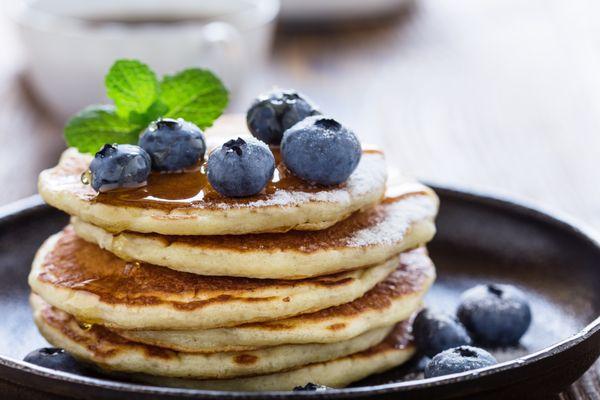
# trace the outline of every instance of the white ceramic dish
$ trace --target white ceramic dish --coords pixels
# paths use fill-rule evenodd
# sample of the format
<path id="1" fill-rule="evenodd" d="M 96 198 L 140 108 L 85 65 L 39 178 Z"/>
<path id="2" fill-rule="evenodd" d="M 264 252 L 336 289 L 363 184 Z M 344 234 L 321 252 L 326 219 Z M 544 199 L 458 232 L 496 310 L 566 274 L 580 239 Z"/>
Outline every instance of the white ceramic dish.
<path id="1" fill-rule="evenodd" d="M 65 118 L 89 104 L 104 101 L 104 76 L 111 64 L 118 58 L 135 58 L 144 61 L 160 74 L 170 73 L 192 66 L 207 67 L 216 72 L 233 92 L 247 78 L 267 60 L 279 7 L 279 0 L 84 0 L 23 0 L 15 6 L 12 13 L 21 37 L 27 59 L 27 75 L 35 92 L 48 107 L 60 117 Z"/>
<path id="2" fill-rule="evenodd" d="M 327 21 L 344 20 L 366 18 L 381 16 L 395 11 L 414 0 L 282 0 L 281 18 L 287 22 L 309 23 L 319 21 Z"/>

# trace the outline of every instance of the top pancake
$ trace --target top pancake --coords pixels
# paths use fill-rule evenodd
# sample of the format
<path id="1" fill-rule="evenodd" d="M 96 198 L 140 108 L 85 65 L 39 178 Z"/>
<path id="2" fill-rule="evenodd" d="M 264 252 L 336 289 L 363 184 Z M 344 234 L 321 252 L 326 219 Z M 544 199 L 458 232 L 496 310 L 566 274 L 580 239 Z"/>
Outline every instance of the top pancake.
<path id="1" fill-rule="evenodd" d="M 304 230 L 317 230 L 326 228 L 345 218 L 355 211 L 377 204 L 384 195 L 387 173 L 383 154 L 376 150 L 364 150 L 358 167 L 345 183 L 332 187 L 326 187 L 310 184 L 292 175 L 280 161 L 277 148 L 272 148 L 278 164 L 274 177 L 261 194 L 244 198 L 228 198 L 217 193 L 208 183 L 204 166 L 199 171 L 173 174 L 153 173 L 149 176 L 148 185 L 141 188 L 112 191 L 98 194 L 81 182 L 80 176 L 88 167 L 93 156 L 81 154 L 74 149 L 69 149 L 64 152 L 57 166 L 41 172 L 37 189 L 47 203 L 81 219 L 115 233 L 126 230 L 137 232 L 153 232 L 169 235 L 206 235 L 239 234 L 267 232 L 285 232 L 293 229 Z M 240 117 L 230 116 L 219 119 L 215 126 L 206 131 L 207 145 L 210 149 L 233 137 L 248 135 L 246 126 Z"/>

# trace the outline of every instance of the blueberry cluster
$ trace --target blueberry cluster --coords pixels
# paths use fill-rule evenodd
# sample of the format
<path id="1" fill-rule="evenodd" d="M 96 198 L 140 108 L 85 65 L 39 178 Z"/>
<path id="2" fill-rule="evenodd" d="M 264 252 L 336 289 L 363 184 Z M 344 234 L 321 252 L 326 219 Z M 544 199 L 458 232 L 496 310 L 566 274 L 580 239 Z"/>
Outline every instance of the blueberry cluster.
<path id="1" fill-rule="evenodd" d="M 433 377 L 462 372 L 492 365 L 498 363 L 491 354 L 480 348 L 471 346 L 472 342 L 482 345 L 493 347 L 515 345 L 527 330 L 531 322 L 531 310 L 525 295 L 518 289 L 510 285 L 491 284 L 476 286 L 463 293 L 456 317 L 447 313 L 435 312 L 425 308 L 418 314 L 413 323 L 413 330 L 417 346 L 422 353 L 431 358 L 425 369 L 425 377 Z"/>
<path id="2" fill-rule="evenodd" d="M 206 150 L 205 138 L 201 130 L 195 125 L 182 119 L 172 119 L 162 118 L 150 124 L 140 136 L 138 146 L 125 144 L 106 144 L 95 156 L 90 165 L 89 170 L 82 175 L 82 182 L 90 184 L 95 191 L 104 192 L 119 188 L 128 188 L 144 186 L 151 170 L 166 172 L 178 172 L 198 165 L 204 158 Z"/>
<path id="3" fill-rule="evenodd" d="M 258 140 L 245 140 L 241 138 L 229 141 L 211 153 L 207 162 L 208 179 L 213 188 L 224 196 L 233 197 L 251 196 L 261 192 L 272 178 L 275 167 L 275 159 L 268 145 L 280 146 L 282 161 L 291 172 L 303 180 L 320 185 L 336 185 L 345 182 L 358 165 L 362 153 L 360 144 L 354 133 L 334 119 L 321 114 L 309 99 L 292 90 L 276 90 L 260 96 L 254 101 L 247 113 L 247 124 L 250 131 Z M 151 124 L 140 136 L 138 145 L 106 145 L 96 154 L 88 172 L 82 176 L 82 182 L 90 184 L 96 191 L 103 192 L 119 188 L 139 187 L 145 185 L 151 170 L 163 172 L 180 172 L 197 166 L 205 159 L 206 143 L 202 131 L 195 125 L 182 119 L 161 118 Z"/>
<path id="4" fill-rule="evenodd" d="M 260 140 L 272 145 L 280 145 L 282 160 L 286 167 L 295 175 L 304 180 L 321 185 L 336 185 L 345 181 L 356 168 L 362 154 L 360 143 L 353 132 L 331 117 L 323 116 L 306 97 L 292 90 L 275 90 L 258 97 L 247 112 L 247 122 L 250 132 Z"/>
<path id="5" fill-rule="evenodd" d="M 208 160 L 208 178 L 213 188 L 223 195 L 231 197 L 242 197 L 254 195 L 262 191 L 272 177 L 275 166 L 275 159 L 266 145 L 280 146 L 282 161 L 291 172 L 300 178 L 313 183 L 324 185 L 335 185 L 344 182 L 356 168 L 362 154 L 360 144 L 354 133 L 332 118 L 323 116 L 307 98 L 292 90 L 277 90 L 258 96 L 247 112 L 247 123 L 249 131 L 259 140 L 247 141 L 240 138 L 226 143 L 220 148 L 211 153 Z"/>

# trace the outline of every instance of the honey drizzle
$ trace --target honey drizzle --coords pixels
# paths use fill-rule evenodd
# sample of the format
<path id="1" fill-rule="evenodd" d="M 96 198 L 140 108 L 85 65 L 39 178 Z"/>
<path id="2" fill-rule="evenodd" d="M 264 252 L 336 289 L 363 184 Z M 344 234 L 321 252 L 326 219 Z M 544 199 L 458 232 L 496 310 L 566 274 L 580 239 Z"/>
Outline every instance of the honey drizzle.
<path id="1" fill-rule="evenodd" d="M 302 180 L 291 173 L 282 162 L 279 149 L 273 146 L 272 150 L 276 160 L 276 169 L 273 177 L 261 194 L 243 198 L 232 198 L 223 196 L 214 190 L 208 180 L 205 161 L 198 170 L 192 172 L 172 173 L 173 174 L 152 172 L 145 187 L 122 189 L 98 194 L 93 200 L 99 203 L 120 206 L 127 206 L 161 208 L 175 208 L 179 206 L 196 205 L 211 209 L 211 205 L 221 204 L 232 205 L 248 203 L 263 200 L 267 201 L 278 191 L 313 193 L 326 190 L 331 190 L 331 187 L 325 187 Z M 369 149 L 362 152 L 366 154 L 381 153 L 379 150 Z M 344 187 L 343 183 L 336 187 Z"/>

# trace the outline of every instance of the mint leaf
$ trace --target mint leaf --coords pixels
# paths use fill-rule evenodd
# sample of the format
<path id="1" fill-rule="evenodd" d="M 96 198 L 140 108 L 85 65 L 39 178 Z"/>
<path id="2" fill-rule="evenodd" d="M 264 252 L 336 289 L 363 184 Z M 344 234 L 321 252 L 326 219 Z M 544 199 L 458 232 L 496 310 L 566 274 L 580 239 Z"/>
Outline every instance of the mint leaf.
<path id="1" fill-rule="evenodd" d="M 110 105 L 95 105 L 84 109 L 69 120 L 65 128 L 64 135 L 68 146 L 76 147 L 80 152 L 87 153 L 94 153 L 99 150 L 101 146 L 107 143 L 137 144 L 140 131 L 143 127 L 133 124 L 117 115 L 114 107 Z"/>
<path id="2" fill-rule="evenodd" d="M 174 118 L 181 118 L 194 123 L 203 129 L 209 127 L 222 113 L 228 102 L 228 92 L 219 79 L 211 71 L 195 68 L 191 68 L 171 76 L 165 76 L 160 85 L 160 100 L 170 110 L 163 116 Z"/>
<path id="3" fill-rule="evenodd" d="M 114 101 L 118 115 L 124 118 L 128 117 L 131 112 L 143 113 L 157 100 L 159 93 L 159 86 L 157 78 L 155 74 L 147 65 L 135 60 L 129 60 L 123 59 L 115 62 L 110 69 L 105 79 L 105 83 L 108 97 Z"/>
<path id="4" fill-rule="evenodd" d="M 106 143 L 137 144 L 140 132 L 152 121 L 160 117 L 183 118 L 203 128 L 211 126 L 214 120 L 220 116 L 228 102 L 228 92 L 219 79 L 209 71 L 200 69 L 188 69 L 171 76 L 165 76 L 160 85 L 152 69 L 139 61 L 123 59 L 115 62 L 106 77 L 105 82 L 108 96 L 114 101 L 115 106 L 92 106 L 85 109 L 70 119 L 65 128 L 64 134 L 67 144 L 82 152 L 93 153 Z"/>

